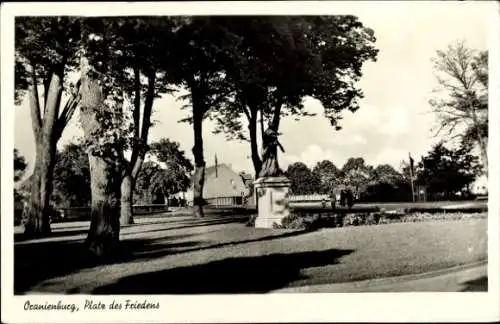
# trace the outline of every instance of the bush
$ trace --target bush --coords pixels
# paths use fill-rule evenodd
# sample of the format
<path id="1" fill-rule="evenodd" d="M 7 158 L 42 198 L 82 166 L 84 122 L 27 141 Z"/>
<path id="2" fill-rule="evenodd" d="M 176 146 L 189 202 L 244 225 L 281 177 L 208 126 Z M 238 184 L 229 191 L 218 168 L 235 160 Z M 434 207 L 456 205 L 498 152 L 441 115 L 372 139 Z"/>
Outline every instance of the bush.
<path id="1" fill-rule="evenodd" d="M 308 230 L 313 230 L 317 229 L 321 227 L 321 218 L 320 214 L 309 214 L 303 215 L 292 213 L 282 219 L 281 225 L 274 223 L 272 228 L 279 229 L 287 229 Z"/>

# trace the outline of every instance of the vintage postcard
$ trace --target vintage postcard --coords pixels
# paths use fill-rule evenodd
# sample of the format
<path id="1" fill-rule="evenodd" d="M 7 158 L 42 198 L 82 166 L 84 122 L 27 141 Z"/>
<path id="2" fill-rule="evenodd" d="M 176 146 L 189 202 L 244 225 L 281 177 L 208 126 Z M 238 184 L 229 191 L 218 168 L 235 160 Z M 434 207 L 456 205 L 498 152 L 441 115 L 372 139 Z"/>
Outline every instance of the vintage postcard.
<path id="1" fill-rule="evenodd" d="M 499 135 L 500 7 L 495 1 L 371 2 L 328 1 L 198 2 L 7 3 L 1 6 L 2 276 L 2 323 L 200 322 L 499 321 L 498 241 L 499 225 Z"/>

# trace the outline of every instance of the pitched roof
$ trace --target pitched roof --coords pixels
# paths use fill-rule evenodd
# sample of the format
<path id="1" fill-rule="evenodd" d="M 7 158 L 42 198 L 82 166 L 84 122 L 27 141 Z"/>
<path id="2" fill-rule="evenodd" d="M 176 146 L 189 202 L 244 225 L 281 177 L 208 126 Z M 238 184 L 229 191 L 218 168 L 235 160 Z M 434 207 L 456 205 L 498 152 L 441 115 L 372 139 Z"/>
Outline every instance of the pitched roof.
<path id="1" fill-rule="evenodd" d="M 236 173 L 231 167 L 231 166 L 225 163 L 222 163 L 217 165 L 218 168 L 225 168 L 230 170 L 236 174 L 237 174 L 245 181 L 249 181 L 253 180 L 253 176 L 244 172 Z M 205 177 L 207 177 L 212 174 L 215 173 L 216 167 L 215 165 L 211 165 L 213 166 L 206 167 L 205 170 Z M 191 181 L 193 179 L 194 175 L 194 173 L 191 177 Z"/>
<path id="2" fill-rule="evenodd" d="M 213 166 L 207 167 L 206 166 L 205 172 L 205 176 L 207 176 L 213 173 L 215 173 L 216 167 L 214 164 Z M 229 166 L 229 165 L 222 163 L 217 165 L 217 168 L 225 167 L 231 170 L 232 170 Z"/>

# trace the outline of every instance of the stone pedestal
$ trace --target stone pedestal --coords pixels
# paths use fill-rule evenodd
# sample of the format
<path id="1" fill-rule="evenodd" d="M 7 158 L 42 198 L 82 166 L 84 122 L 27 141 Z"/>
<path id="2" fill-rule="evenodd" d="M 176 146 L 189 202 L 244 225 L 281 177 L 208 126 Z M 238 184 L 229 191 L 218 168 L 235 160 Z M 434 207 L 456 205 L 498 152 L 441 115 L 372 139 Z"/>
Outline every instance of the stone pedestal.
<path id="1" fill-rule="evenodd" d="M 289 212 L 288 198 L 291 181 L 285 177 L 265 177 L 261 178 L 258 178 L 254 183 L 257 207 L 258 207 L 258 214 L 255 223 L 255 228 L 273 228 L 274 223 L 280 225 L 283 218 L 289 215 L 290 211 Z"/>

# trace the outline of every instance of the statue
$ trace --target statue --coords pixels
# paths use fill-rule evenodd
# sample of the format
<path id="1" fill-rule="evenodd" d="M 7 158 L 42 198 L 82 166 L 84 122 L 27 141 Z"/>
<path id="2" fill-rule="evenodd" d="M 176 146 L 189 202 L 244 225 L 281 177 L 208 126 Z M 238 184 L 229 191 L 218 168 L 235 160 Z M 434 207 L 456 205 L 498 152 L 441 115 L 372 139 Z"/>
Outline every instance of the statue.
<path id="1" fill-rule="evenodd" d="M 263 160 L 262 167 L 259 173 L 258 177 L 275 177 L 281 176 L 285 173 L 279 168 L 277 156 L 277 148 L 279 147 L 283 153 L 285 152 L 282 146 L 278 140 L 279 133 L 278 133 L 269 126 L 263 135 L 263 149 L 264 147 L 263 156 Z"/>

